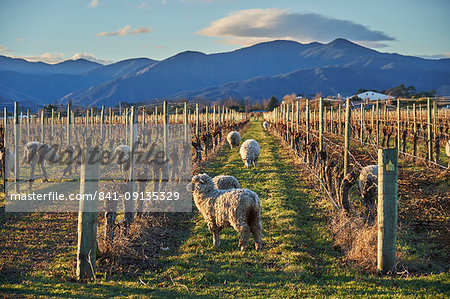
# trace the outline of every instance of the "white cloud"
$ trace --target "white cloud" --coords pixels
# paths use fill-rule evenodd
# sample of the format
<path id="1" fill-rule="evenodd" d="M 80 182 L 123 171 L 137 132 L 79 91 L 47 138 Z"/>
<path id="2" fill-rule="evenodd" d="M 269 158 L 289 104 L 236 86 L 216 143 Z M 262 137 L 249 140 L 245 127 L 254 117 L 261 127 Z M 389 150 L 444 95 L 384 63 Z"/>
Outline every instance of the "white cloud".
<path id="1" fill-rule="evenodd" d="M 130 25 L 126 25 L 126 26 L 117 30 L 113 32 L 106 32 L 97 33 L 96 36 L 102 36 L 100 37 L 109 36 L 119 36 L 132 35 L 146 33 L 151 32 L 151 28 L 147 27 L 141 27 L 134 29 L 130 31 L 131 27 Z"/>
<path id="2" fill-rule="evenodd" d="M 421 57 L 427 59 L 437 59 L 450 58 L 450 52 L 448 52 L 444 53 L 431 55 L 418 55 L 416 56 Z"/>
<path id="3" fill-rule="evenodd" d="M 99 1 L 97 0 L 92 0 L 89 5 L 91 7 L 97 7 L 99 3 Z"/>
<path id="4" fill-rule="evenodd" d="M 162 0 L 161 2 L 163 5 L 167 4 L 167 1 L 166 0 Z"/>
<path id="5" fill-rule="evenodd" d="M 65 56 L 63 53 L 59 53 L 55 52 L 53 53 L 44 53 L 38 56 L 29 56 L 13 57 L 16 58 L 21 58 L 31 62 L 35 62 L 39 61 L 47 63 L 52 64 L 58 63 L 64 60 Z"/>
<path id="6" fill-rule="evenodd" d="M 8 53 L 13 52 L 6 47 L 7 46 L 1 45 L 0 45 L 0 53 Z"/>
<path id="7" fill-rule="evenodd" d="M 103 64 L 108 64 L 112 63 L 112 61 L 100 59 L 96 58 L 93 54 L 89 53 L 80 52 L 76 53 L 70 58 L 73 60 L 81 59 L 85 59 L 90 61 L 97 62 Z"/>
<path id="8" fill-rule="evenodd" d="M 147 3 L 145 1 L 141 3 L 137 8 L 140 9 L 147 7 Z"/>
<path id="9" fill-rule="evenodd" d="M 147 33 L 151 32 L 151 28 L 145 27 L 141 27 L 131 30 L 128 34 L 132 35 L 136 34 Z"/>
<path id="10" fill-rule="evenodd" d="M 313 13 L 293 13 L 275 8 L 270 9 L 255 9 L 241 10 L 233 13 L 226 17 L 214 21 L 207 27 L 195 33 L 200 35 L 225 38 L 222 42 L 224 43 L 242 45 L 242 43 L 251 44 L 252 39 L 254 42 L 278 39 L 286 39 L 286 37 L 302 42 L 319 41 L 325 41 L 327 42 L 339 37 L 355 41 L 368 42 L 376 42 L 393 40 L 395 39 L 379 31 L 374 31 L 362 25 L 346 20 L 340 20 Z"/>

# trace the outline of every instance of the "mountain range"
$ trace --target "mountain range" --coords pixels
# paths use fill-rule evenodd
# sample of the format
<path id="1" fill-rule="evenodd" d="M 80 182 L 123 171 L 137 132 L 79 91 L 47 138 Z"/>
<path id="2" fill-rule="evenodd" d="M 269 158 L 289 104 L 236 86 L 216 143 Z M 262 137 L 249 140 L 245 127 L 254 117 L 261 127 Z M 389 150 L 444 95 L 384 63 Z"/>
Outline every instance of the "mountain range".
<path id="1" fill-rule="evenodd" d="M 152 102 L 158 99 L 176 98 L 220 100 L 228 97 L 245 98 L 260 100 L 273 96 L 280 97 L 292 93 L 310 95 L 320 92 L 324 95 L 353 94 L 360 88 L 371 89 L 386 89 L 402 84 L 415 86 L 417 90 L 427 91 L 433 89 L 440 93 L 448 92 L 450 88 L 450 59 L 433 60 L 410 56 L 378 52 L 343 39 L 338 39 L 326 44 L 316 42 L 307 44 L 281 40 L 262 43 L 228 52 L 212 54 L 190 51 L 182 52 L 161 61 L 144 58 L 130 59 L 107 65 L 103 65 L 82 59 L 66 61 L 53 65 L 0 56 L 0 104 L 9 106 L 15 99 L 26 105 L 41 106 L 48 103 L 66 103 L 70 98 L 74 105 L 93 106 L 103 105 L 114 106 L 120 101 L 131 102 Z"/>

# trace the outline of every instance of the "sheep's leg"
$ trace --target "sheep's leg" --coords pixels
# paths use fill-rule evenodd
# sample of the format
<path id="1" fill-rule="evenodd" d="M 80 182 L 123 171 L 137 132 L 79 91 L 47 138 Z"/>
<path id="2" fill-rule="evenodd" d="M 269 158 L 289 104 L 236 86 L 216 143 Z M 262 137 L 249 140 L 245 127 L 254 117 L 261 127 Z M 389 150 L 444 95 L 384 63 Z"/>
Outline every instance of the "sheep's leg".
<path id="1" fill-rule="evenodd" d="M 212 233 L 213 237 L 213 244 L 216 248 L 220 247 L 220 231 L 216 226 L 215 228 L 212 224 L 208 224 L 208 228 L 211 233 Z"/>
<path id="2" fill-rule="evenodd" d="M 30 174 L 29 185 L 29 189 L 33 188 L 32 187 L 32 186 L 34 179 L 34 173 L 36 164 L 36 160 L 34 158 L 31 162 L 30 169 Z"/>
<path id="3" fill-rule="evenodd" d="M 48 175 L 43 161 L 39 163 L 39 165 L 44 177 L 44 181 L 43 179 L 44 182 L 48 181 Z"/>
<path id="4" fill-rule="evenodd" d="M 251 224 L 250 228 L 254 238 L 256 251 L 257 250 L 260 250 L 262 247 L 262 226 L 261 221 L 259 217 L 257 217 L 254 222 L 254 223 Z"/>
<path id="5" fill-rule="evenodd" d="M 245 251 L 249 239 L 250 233 L 250 227 L 245 223 L 241 223 L 238 229 L 238 230 L 240 234 L 239 246 L 241 250 L 241 251 Z"/>

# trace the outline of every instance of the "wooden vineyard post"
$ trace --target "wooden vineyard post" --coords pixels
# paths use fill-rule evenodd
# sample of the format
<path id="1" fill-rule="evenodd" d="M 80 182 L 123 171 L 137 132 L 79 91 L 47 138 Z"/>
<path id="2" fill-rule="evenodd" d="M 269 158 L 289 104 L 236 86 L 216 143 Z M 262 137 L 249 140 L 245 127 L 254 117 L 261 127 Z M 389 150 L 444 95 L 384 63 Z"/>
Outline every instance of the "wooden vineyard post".
<path id="1" fill-rule="evenodd" d="M 129 116 L 128 114 L 129 108 L 125 108 L 124 111 L 124 115 L 125 131 L 125 136 L 126 144 L 129 140 Z M 131 146 L 131 144 L 127 144 L 130 146 Z"/>
<path id="2" fill-rule="evenodd" d="M 71 112 L 71 108 L 69 104 L 67 107 L 67 120 L 66 118 L 67 124 L 67 144 L 70 145 L 71 145 L 72 135 L 72 123 Z"/>
<path id="3" fill-rule="evenodd" d="M 320 97 L 319 102 L 319 151 L 322 152 L 323 150 L 323 101 L 322 97 Z"/>
<path id="4" fill-rule="evenodd" d="M 189 119 L 189 115 L 188 111 L 187 102 L 184 102 L 184 111 L 183 109 L 184 115 L 183 113 L 184 119 L 183 118 L 184 126 L 184 138 L 185 142 L 188 142 L 188 131 Z"/>
<path id="5" fill-rule="evenodd" d="M 309 141 L 310 123 L 309 106 L 309 99 L 306 99 L 305 115 L 306 131 L 306 147 L 310 146 L 309 145 Z M 306 152 L 306 158 L 309 164 L 309 155 L 307 150 Z"/>
<path id="6" fill-rule="evenodd" d="M 96 249 L 97 227 L 97 199 L 92 200 L 80 200 L 78 219 L 78 234 L 77 257 L 77 267 L 76 271 L 77 279 L 95 279 L 96 263 Z M 83 198 L 93 198 L 98 191 L 99 187 L 99 157 L 93 157 L 100 154 L 91 147 L 90 140 L 87 141 L 88 145 L 83 153 L 84 157 L 81 167 L 80 184 L 80 192 L 83 196 Z"/>
<path id="7" fill-rule="evenodd" d="M 440 149 L 439 142 L 439 138 L 437 126 L 437 117 L 438 119 L 437 110 L 437 105 L 436 101 L 433 101 L 433 137 L 434 137 L 432 142 L 435 142 L 434 147 L 435 145 L 435 155 L 432 154 L 433 157 L 434 155 L 434 162 L 438 164 L 439 164 L 439 147 Z"/>
<path id="8" fill-rule="evenodd" d="M 397 190 L 398 168 L 398 149 L 392 148 L 394 149 L 378 149 L 378 156 L 378 229 L 377 262 L 377 269 L 382 272 L 386 273 L 394 271 L 396 260 L 396 247 L 397 211 Z"/>
<path id="9" fill-rule="evenodd" d="M 397 102 L 397 147 L 399 150 L 400 153 L 401 143 L 401 135 L 402 137 L 401 130 L 401 122 L 400 124 L 401 116 L 400 104 L 400 100 L 398 97 Z"/>
<path id="10" fill-rule="evenodd" d="M 379 100 L 377 100 L 376 105 L 376 134 L 377 146 L 379 146 L 380 145 L 379 138 L 380 120 L 380 115 L 379 104 Z"/>
<path id="11" fill-rule="evenodd" d="M 168 134 L 169 127 L 168 129 L 169 121 L 168 103 L 169 102 L 165 101 L 163 103 L 163 137 L 164 147 L 165 159 L 164 159 L 166 162 L 169 158 L 169 132 Z"/>
<path id="12" fill-rule="evenodd" d="M 431 109 L 431 100 L 429 97 L 427 100 L 427 132 L 428 138 L 427 142 L 428 148 L 428 160 L 431 161 L 433 160 L 433 146 L 432 141 L 433 143 L 432 125 L 432 121 L 431 116 L 432 118 Z"/>
<path id="13" fill-rule="evenodd" d="M 14 171 L 15 179 L 15 193 L 19 193 L 19 177 L 20 172 L 19 165 L 20 154 L 19 150 L 20 146 L 20 137 L 19 116 L 19 112 L 18 101 L 14 102 L 14 146 L 15 156 L 14 163 L 15 167 Z"/>
<path id="14" fill-rule="evenodd" d="M 296 117 L 297 117 L 296 124 L 296 131 L 297 135 L 299 133 L 300 121 L 300 104 L 298 100 L 297 99 L 296 106 L 296 114 L 297 112 Z"/>
<path id="15" fill-rule="evenodd" d="M 30 112 L 28 108 L 27 110 L 27 132 L 26 139 L 29 140 L 30 136 L 30 122 L 31 124 L 30 116 Z"/>
<path id="16" fill-rule="evenodd" d="M 54 133 L 54 108 L 52 108 L 51 113 L 51 135 L 53 139 Z"/>
<path id="17" fill-rule="evenodd" d="M 45 143 L 45 131 L 44 127 L 45 117 L 45 109 L 41 110 L 41 119 L 40 123 L 41 131 L 40 130 L 41 134 L 40 139 L 41 143 Z"/>
<path id="18" fill-rule="evenodd" d="M 135 155 L 137 143 L 136 144 L 138 127 L 137 128 L 138 118 L 137 120 L 138 113 L 136 105 L 131 107 L 130 132 L 130 138 L 129 142 L 130 150 L 130 162 L 129 177 L 128 177 L 130 185 L 129 191 L 132 196 L 136 190 L 136 155 Z M 130 200 L 124 200 L 125 216 L 125 225 L 128 231 L 131 223 L 134 219 L 135 209 L 134 201 L 131 195 Z"/>
<path id="19" fill-rule="evenodd" d="M 334 131 L 334 121 L 333 117 L 334 111 L 333 107 L 330 107 L 330 131 L 333 135 Z"/>
<path id="20" fill-rule="evenodd" d="M 101 112 L 100 120 L 101 128 L 100 126 L 101 132 L 101 143 L 100 143 L 103 148 L 103 146 L 105 138 L 104 121 L 105 123 L 105 107 L 103 104 Z"/>
<path id="21" fill-rule="evenodd" d="M 372 104 L 371 117 L 371 130 L 370 139 L 370 143 L 373 144 L 373 136 L 372 136 L 375 131 L 374 127 L 375 123 L 375 105 Z"/>
<path id="22" fill-rule="evenodd" d="M 360 105 L 360 138 L 361 144 L 363 143 L 364 135 L 363 131 L 364 127 L 364 105 L 362 102 Z"/>
<path id="23" fill-rule="evenodd" d="M 342 122 L 341 111 L 341 104 L 339 104 L 338 109 L 338 115 L 337 128 L 337 132 L 339 136 L 341 133 L 341 128 L 342 130 L 341 126 Z"/>
<path id="24" fill-rule="evenodd" d="M 350 119 L 351 115 L 350 110 L 350 99 L 347 99 L 346 102 L 345 126 L 345 130 L 344 134 L 345 138 L 344 143 L 344 177 L 348 174 L 349 158 L 349 147 L 350 127 Z"/>
<path id="25" fill-rule="evenodd" d="M 204 108 L 206 109 L 205 116 L 205 131 L 208 132 L 209 130 L 209 107 L 207 106 Z"/>
<path id="26" fill-rule="evenodd" d="M 212 119 L 213 125 L 213 129 L 215 132 L 216 126 L 216 106 L 213 106 L 213 113 L 212 111 L 213 115 L 213 121 Z"/>
<path id="27" fill-rule="evenodd" d="M 200 104 L 196 103 L 196 109 L 195 113 L 196 121 L 196 136 L 197 140 L 200 140 L 200 122 L 199 109 L 199 105 Z"/>

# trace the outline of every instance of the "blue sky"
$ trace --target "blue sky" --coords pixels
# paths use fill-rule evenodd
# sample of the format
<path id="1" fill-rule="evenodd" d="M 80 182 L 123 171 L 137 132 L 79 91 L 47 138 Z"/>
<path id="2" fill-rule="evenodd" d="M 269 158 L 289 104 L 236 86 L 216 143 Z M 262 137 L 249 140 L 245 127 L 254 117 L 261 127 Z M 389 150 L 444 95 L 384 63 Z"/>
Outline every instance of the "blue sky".
<path id="1" fill-rule="evenodd" d="M 291 39 L 303 42 L 319 41 L 325 43 L 339 37 L 343 37 L 380 51 L 427 57 L 450 57 L 450 0 L 371 0 L 324 0 L 304 1 L 300 0 L 256 1 L 230 0 L 41 0 L 0 0 L 0 55 L 4 55 L 53 63 L 72 58 L 86 58 L 103 62 L 114 62 L 128 58 L 145 57 L 161 60 L 184 50 L 193 50 L 207 53 L 224 52 L 263 41 L 278 39 Z"/>

